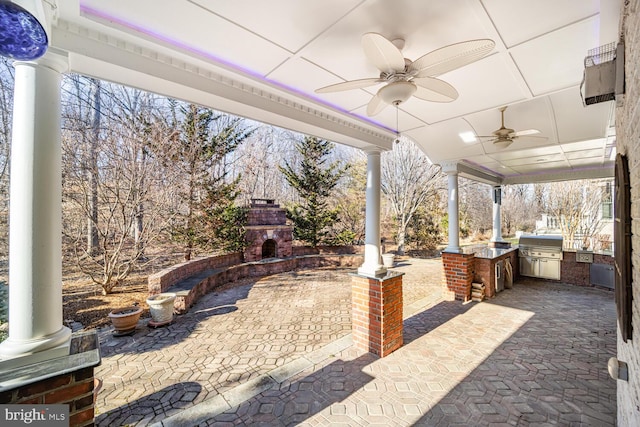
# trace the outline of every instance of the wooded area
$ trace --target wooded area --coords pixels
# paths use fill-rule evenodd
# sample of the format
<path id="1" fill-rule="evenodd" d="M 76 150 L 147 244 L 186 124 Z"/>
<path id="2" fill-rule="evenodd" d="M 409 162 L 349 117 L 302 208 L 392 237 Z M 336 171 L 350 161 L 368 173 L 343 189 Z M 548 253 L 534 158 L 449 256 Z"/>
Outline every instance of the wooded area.
<path id="1" fill-rule="evenodd" d="M 294 227 L 294 237 L 302 244 L 361 244 L 364 240 L 366 157 L 361 151 L 169 98 L 77 75 L 63 76 L 63 237 L 65 269 L 73 265 L 107 294 L 129 277 L 132 271 L 159 254 L 180 253 L 183 258 L 242 249 L 244 243 L 242 225 L 250 198 L 270 198 L 285 206 Z M 428 252 L 447 242 L 446 178 L 412 142 L 401 138 L 391 151 L 382 154 L 382 237 L 401 254 L 410 251 Z M 502 201 L 503 234 L 512 236 L 517 230 L 532 231 L 542 211 L 565 218 L 593 215 L 582 208 L 588 202 L 600 209 L 601 183 L 579 183 L 579 191 L 564 191 L 564 183 L 504 186 Z M 11 119 L 13 90 L 13 67 L 5 58 L 0 60 L 0 255 L 6 260 L 8 253 L 8 222 Z M 490 186 L 460 179 L 460 234 L 481 240 L 490 237 L 492 222 L 492 203 Z M 593 231 L 575 229 L 575 221 L 567 220 L 563 230 L 572 236 Z"/>

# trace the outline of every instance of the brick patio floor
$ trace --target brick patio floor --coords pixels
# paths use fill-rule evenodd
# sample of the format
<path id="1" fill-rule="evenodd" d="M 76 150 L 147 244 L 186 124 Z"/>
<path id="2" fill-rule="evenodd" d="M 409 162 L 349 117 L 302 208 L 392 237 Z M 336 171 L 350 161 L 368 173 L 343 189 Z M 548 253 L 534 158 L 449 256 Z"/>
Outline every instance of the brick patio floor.
<path id="1" fill-rule="evenodd" d="M 95 374 L 105 382 L 96 402 L 98 426 L 136 425 L 193 426 L 261 425 L 268 426 L 304 425 L 309 426 L 455 426 L 540 426 L 544 425 L 615 426 L 616 384 L 607 374 L 607 361 L 616 351 L 614 292 L 525 279 L 488 302 L 466 304 L 441 300 L 441 259 L 408 259 L 393 269 L 405 272 L 403 289 L 405 302 L 404 347 L 382 360 L 351 348 L 350 321 L 350 269 L 301 271 L 280 274 L 207 295 L 170 326 L 153 330 L 141 325 L 133 337 L 112 337 L 109 328 L 100 332 L 103 361 Z"/>

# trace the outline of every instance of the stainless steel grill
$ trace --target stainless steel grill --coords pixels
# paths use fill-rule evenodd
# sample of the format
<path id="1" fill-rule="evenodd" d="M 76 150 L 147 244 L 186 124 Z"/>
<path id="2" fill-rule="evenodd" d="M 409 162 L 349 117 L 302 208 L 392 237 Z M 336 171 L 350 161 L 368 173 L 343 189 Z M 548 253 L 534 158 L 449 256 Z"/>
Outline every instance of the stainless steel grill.
<path id="1" fill-rule="evenodd" d="M 562 249 L 563 241 L 562 236 L 552 235 L 522 235 L 519 240 L 519 260 L 520 274 L 525 276 L 551 279 L 560 280 L 560 268 L 563 255 Z"/>

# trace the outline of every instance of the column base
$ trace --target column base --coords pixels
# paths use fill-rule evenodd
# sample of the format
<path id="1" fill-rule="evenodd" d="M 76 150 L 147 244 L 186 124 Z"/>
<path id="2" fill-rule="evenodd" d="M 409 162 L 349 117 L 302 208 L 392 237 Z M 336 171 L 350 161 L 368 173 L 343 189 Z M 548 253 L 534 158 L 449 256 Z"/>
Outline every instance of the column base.
<path id="1" fill-rule="evenodd" d="M 444 287 L 443 292 L 443 297 L 447 300 L 459 300 L 465 302 L 471 300 L 471 285 L 474 275 L 475 257 L 473 253 L 468 254 L 447 252 L 442 253 Z"/>
<path id="2" fill-rule="evenodd" d="M 73 335 L 66 355 L 50 361 L 43 361 L 9 370 L 0 367 L 0 401 L 4 404 L 17 404 L 24 405 L 25 412 L 35 405 L 42 405 L 65 404 L 69 406 L 68 419 L 66 425 L 76 427 L 88 427 L 94 425 L 94 405 L 97 391 L 95 387 L 101 382 L 94 379 L 94 368 L 100 364 L 99 342 L 96 330 L 87 332 L 78 332 Z"/>
<path id="3" fill-rule="evenodd" d="M 68 355 L 71 336 L 71 330 L 63 326 L 59 331 L 53 334 L 35 339 L 29 340 L 12 340 L 11 336 L 0 344 L 0 363 L 3 367 L 8 366 L 17 367 L 63 356 Z"/>
<path id="4" fill-rule="evenodd" d="M 383 276 L 387 273 L 387 269 L 381 264 L 375 265 L 370 265 L 362 264 L 358 269 L 357 273 L 360 275 L 370 277 L 378 277 Z"/>
<path id="5" fill-rule="evenodd" d="M 352 279 L 352 333 L 354 345 L 357 349 L 371 353 L 380 357 L 384 357 L 401 347 L 403 343 L 403 311 L 402 278 L 403 273 L 395 272 L 389 272 L 385 275 L 377 278 L 353 274 Z"/>

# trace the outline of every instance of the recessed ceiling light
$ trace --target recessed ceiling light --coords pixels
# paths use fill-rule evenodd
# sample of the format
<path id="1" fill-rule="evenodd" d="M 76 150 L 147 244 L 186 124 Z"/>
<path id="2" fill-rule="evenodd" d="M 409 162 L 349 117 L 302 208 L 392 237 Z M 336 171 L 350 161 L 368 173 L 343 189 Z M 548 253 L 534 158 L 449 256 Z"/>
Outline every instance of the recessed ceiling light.
<path id="1" fill-rule="evenodd" d="M 459 133 L 460 138 L 461 138 L 464 143 L 472 143 L 477 141 L 476 137 L 474 132 L 468 131 L 466 132 Z"/>
<path id="2" fill-rule="evenodd" d="M 544 162 L 548 160 L 545 158 L 540 158 L 535 160 L 537 161 L 535 162 Z"/>

